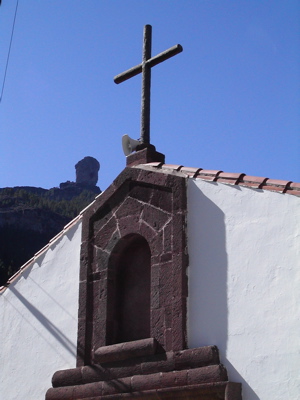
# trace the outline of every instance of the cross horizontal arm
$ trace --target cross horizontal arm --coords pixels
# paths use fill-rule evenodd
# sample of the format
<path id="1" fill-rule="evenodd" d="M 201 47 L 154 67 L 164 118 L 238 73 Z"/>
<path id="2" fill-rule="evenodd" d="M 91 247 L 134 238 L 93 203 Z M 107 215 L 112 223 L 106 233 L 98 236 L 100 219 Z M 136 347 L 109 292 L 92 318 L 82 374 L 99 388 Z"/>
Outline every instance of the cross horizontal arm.
<path id="1" fill-rule="evenodd" d="M 153 67 L 162 62 L 178 54 L 183 51 L 182 45 L 178 44 L 153 57 L 146 61 L 146 64 L 150 66 L 151 67 Z M 114 82 L 117 84 L 121 83 L 137 75 L 142 72 L 142 64 L 139 64 L 121 73 L 114 77 Z"/>
<path id="2" fill-rule="evenodd" d="M 183 51 L 182 45 L 178 44 L 174 46 L 155 56 L 146 61 L 146 64 L 150 66 L 151 67 L 155 66 L 160 63 L 178 54 Z"/>
<path id="3" fill-rule="evenodd" d="M 140 64 L 138 65 L 133 67 L 119 74 L 114 77 L 114 82 L 117 84 L 121 83 L 128 79 L 137 75 L 142 72 L 142 64 Z"/>

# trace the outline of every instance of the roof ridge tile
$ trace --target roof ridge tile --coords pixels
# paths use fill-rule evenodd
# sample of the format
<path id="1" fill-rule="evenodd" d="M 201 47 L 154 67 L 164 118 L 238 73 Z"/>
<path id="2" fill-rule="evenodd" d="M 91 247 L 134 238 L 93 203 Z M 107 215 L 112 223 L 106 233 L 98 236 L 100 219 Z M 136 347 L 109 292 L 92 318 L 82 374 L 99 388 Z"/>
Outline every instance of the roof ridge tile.
<path id="1" fill-rule="evenodd" d="M 267 179 L 265 183 L 263 188 L 265 189 L 267 188 L 268 190 L 275 191 L 282 193 L 284 193 L 291 182 L 291 181 L 282 180 L 272 179 Z"/>
<path id="2" fill-rule="evenodd" d="M 222 172 L 218 175 L 217 180 L 217 182 L 222 183 L 237 185 L 242 179 L 245 175 L 244 173 L 232 173 Z"/>
<path id="3" fill-rule="evenodd" d="M 153 163 L 142 164 L 142 165 L 161 169 L 172 170 L 184 173 L 187 177 L 227 184 L 238 185 L 255 189 L 260 189 L 272 191 L 279 193 L 283 193 L 300 196 L 300 183 L 285 180 L 271 179 L 267 177 L 261 177 L 249 175 L 242 173 L 231 173 L 220 170 L 213 170 L 191 167 L 184 166 L 177 164 L 165 164 L 161 162 L 151 162 Z"/>
<path id="4" fill-rule="evenodd" d="M 294 182 L 290 182 L 290 184 L 288 186 L 292 188 L 297 188 L 295 189 L 300 190 L 300 183 Z"/>
<path id="5" fill-rule="evenodd" d="M 167 169 L 174 169 L 176 171 L 180 171 L 180 170 L 183 166 L 184 165 L 174 164 L 163 164 L 163 167 Z"/>
<path id="6" fill-rule="evenodd" d="M 263 185 L 264 185 L 268 178 L 266 177 L 259 177 L 247 175 L 246 175 L 242 178 L 241 183 L 242 185 L 247 187 L 258 188 L 256 189 L 261 189 Z"/>
<path id="7" fill-rule="evenodd" d="M 195 177 L 202 169 L 202 168 L 186 167 L 183 166 L 180 170 L 180 172 L 182 172 L 190 176 Z"/>
<path id="8" fill-rule="evenodd" d="M 216 181 L 219 175 L 219 174 L 223 172 L 222 170 L 211 170 L 201 169 L 197 174 L 195 177 L 197 178 L 201 178 L 210 181 Z"/>

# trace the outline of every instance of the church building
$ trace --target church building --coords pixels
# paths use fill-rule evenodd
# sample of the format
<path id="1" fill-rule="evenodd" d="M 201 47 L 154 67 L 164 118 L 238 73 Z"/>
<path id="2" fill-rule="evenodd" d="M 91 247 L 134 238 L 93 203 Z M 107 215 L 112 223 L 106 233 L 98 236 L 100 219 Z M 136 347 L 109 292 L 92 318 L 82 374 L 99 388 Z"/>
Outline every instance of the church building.
<path id="1" fill-rule="evenodd" d="M 1 290 L 1 391 L 6 399 L 34 398 L 51 400 L 58 399 L 116 399 L 127 398 L 234 399 L 257 400 L 297 398 L 299 391 L 299 320 L 298 315 L 300 270 L 299 265 L 299 206 L 300 184 L 291 182 L 167 164 L 161 161 L 153 161 L 158 153 L 147 148 L 127 156 L 127 166 L 108 188 L 43 249 L 34 256 Z"/>
<path id="2" fill-rule="evenodd" d="M 183 50 L 179 44 L 152 59 L 147 43 L 151 30 L 145 26 L 143 63 L 114 78 L 118 83 L 139 73 L 143 73 L 143 96 L 141 141 L 126 158 L 126 167 L 101 194 L 13 276 L 0 290 L 0 317 L 1 363 L 0 394 L 6 400 L 32 399 L 41 400 L 191 399 L 200 400 L 269 400 L 298 399 L 300 391 L 300 347 L 299 336 L 300 270 L 299 265 L 300 183 L 178 165 L 166 164 L 164 155 L 156 151 L 149 139 L 150 93 L 148 88 L 150 68 Z"/>

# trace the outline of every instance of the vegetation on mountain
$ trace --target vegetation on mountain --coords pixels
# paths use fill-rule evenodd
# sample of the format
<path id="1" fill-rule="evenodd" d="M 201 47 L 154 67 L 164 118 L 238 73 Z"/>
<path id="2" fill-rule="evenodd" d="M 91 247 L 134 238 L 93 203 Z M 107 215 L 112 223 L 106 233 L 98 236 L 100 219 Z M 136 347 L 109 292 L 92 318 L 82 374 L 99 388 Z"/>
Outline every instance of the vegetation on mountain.
<path id="1" fill-rule="evenodd" d="M 0 211 L 11 209 L 11 208 L 15 209 L 34 208 L 52 211 L 53 212 L 71 219 L 75 217 L 85 207 L 95 198 L 95 193 L 87 189 L 82 190 L 80 194 L 77 195 L 69 200 L 55 194 L 55 190 L 61 191 L 61 189 L 54 188 L 49 190 L 45 190 L 45 192 L 35 193 L 23 188 L 5 188 L 0 190 Z"/>
<path id="2" fill-rule="evenodd" d="M 61 231 L 66 224 L 79 214 L 80 211 L 93 201 L 96 195 L 100 193 L 100 189 L 96 186 L 91 186 L 69 182 L 61 185 L 61 188 L 53 188 L 49 190 L 31 187 L 22 187 L 6 188 L 0 189 L 0 286 L 5 284 L 9 278 L 27 261 L 39 250 L 47 244 L 51 238 Z"/>

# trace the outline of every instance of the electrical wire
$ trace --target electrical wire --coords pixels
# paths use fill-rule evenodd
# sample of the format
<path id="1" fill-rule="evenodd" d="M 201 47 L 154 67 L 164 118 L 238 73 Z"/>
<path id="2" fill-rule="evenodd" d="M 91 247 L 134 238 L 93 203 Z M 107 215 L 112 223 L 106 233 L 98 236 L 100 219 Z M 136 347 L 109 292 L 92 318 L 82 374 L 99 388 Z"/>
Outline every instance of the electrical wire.
<path id="1" fill-rule="evenodd" d="M 10 41 L 8 53 L 6 64 L 3 81 L 1 92 L 0 103 L 1 103 L 3 96 L 4 89 L 6 78 L 7 71 L 9 62 L 10 55 L 12 43 L 14 31 L 16 18 L 17 14 L 19 0 L 17 0 L 15 12 L 14 17 L 13 24 Z"/>

